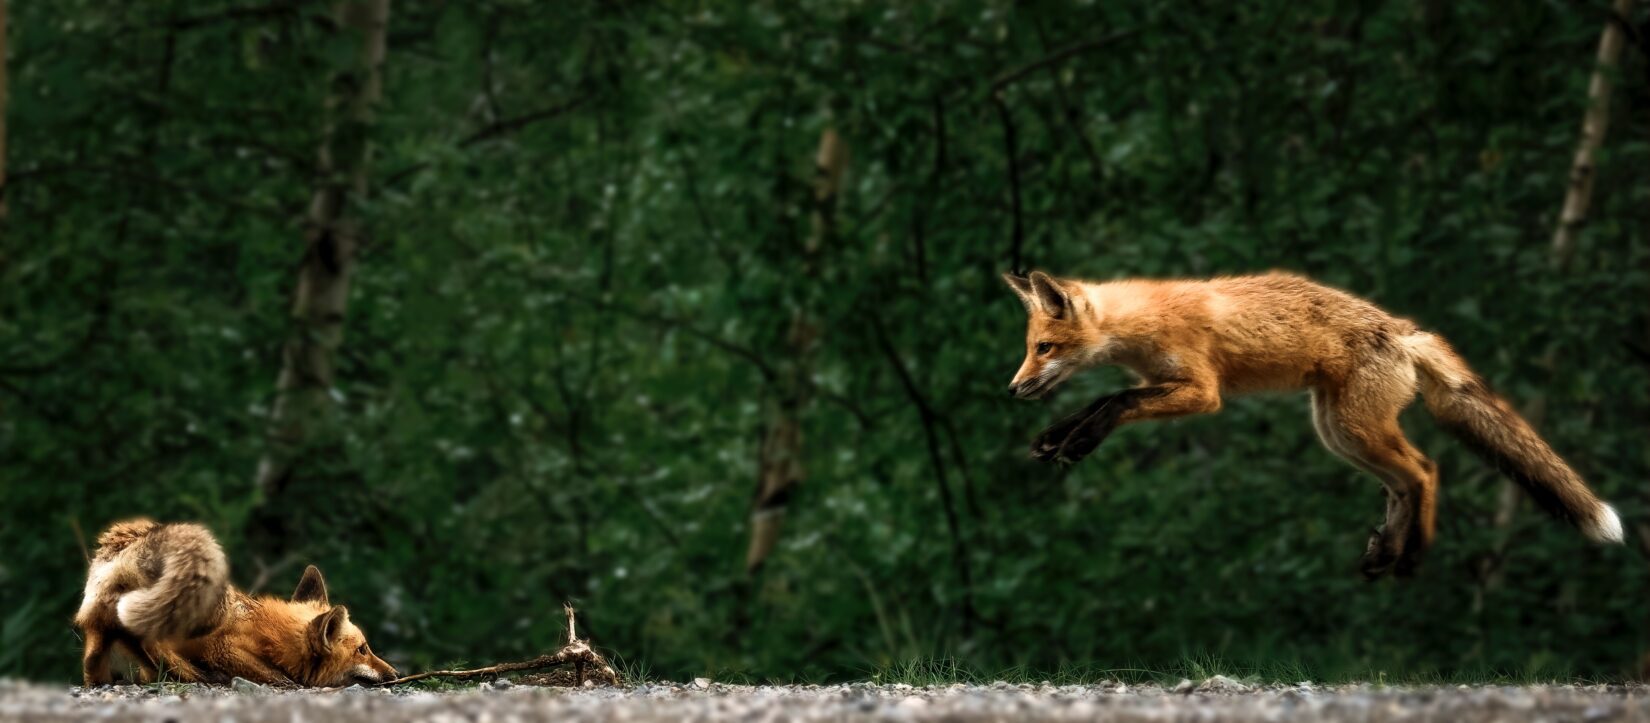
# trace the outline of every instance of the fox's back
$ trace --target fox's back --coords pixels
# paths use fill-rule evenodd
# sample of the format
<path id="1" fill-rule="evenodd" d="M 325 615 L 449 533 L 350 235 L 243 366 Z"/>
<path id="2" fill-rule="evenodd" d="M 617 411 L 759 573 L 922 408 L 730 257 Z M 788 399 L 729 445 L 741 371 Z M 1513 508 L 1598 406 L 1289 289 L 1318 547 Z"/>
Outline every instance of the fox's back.
<path id="1" fill-rule="evenodd" d="M 1273 273 L 1259 276 L 1218 279 L 1211 283 L 1218 299 L 1225 299 L 1225 319 L 1214 325 L 1217 350 L 1224 349 L 1231 365 L 1242 366 L 1236 358 L 1254 359 L 1283 373 L 1277 382 L 1294 386 L 1314 386 L 1324 377 L 1339 378 L 1369 359 L 1401 352 L 1400 339 L 1417 331 L 1415 323 L 1392 315 L 1364 299 L 1293 274 Z M 1266 387 L 1266 379 L 1254 378 L 1253 382 Z M 1242 370 L 1232 376 L 1242 380 Z"/>
<path id="2" fill-rule="evenodd" d="M 1223 393 L 1313 387 L 1325 377 L 1340 378 L 1362 361 L 1386 353 L 1399 353 L 1399 339 L 1418 330 L 1412 322 L 1397 318 L 1366 300 L 1291 273 L 1275 272 L 1258 275 L 1222 277 L 1207 280 L 1159 282 L 1154 292 L 1165 305 L 1179 309 L 1180 334 L 1190 343 L 1207 345 L 1207 354 L 1217 367 Z"/>

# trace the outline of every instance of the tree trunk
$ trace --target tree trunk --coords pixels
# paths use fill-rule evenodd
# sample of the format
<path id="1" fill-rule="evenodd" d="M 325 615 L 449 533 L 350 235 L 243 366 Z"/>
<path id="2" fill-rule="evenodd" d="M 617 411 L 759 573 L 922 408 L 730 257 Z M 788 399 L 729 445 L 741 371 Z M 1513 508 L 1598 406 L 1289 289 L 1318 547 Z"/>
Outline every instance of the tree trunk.
<path id="1" fill-rule="evenodd" d="M 746 563 L 748 574 L 759 570 L 776 544 L 788 501 L 795 486 L 804 478 L 801 415 L 808 402 L 813 353 L 817 346 L 819 328 L 804 303 L 794 314 L 787 340 L 788 363 L 777 381 L 777 401 L 769 418 L 759 450 L 758 477 Z M 822 134 L 816 158 L 811 229 L 801 248 L 803 283 L 811 285 L 818 279 L 821 250 L 834 233 L 836 201 L 847 160 L 847 147 L 833 129 L 826 129 Z"/>
<path id="2" fill-rule="evenodd" d="M 1595 158 L 1607 132 L 1613 75 L 1617 69 L 1624 41 L 1624 33 L 1619 24 L 1613 21 L 1606 21 L 1600 40 L 1588 92 L 1588 106 L 1583 118 L 1582 131 L 1569 176 L 1569 184 L 1558 224 L 1552 240 L 1552 260 L 1562 269 L 1573 255 L 1577 232 L 1586 222 L 1595 176 Z M 1619 18 L 1631 19 L 1633 0 L 1614 0 L 1613 11 Z"/>
<path id="3" fill-rule="evenodd" d="M 1588 91 L 1588 104 L 1583 117 L 1581 137 L 1572 164 L 1560 218 L 1550 247 L 1549 260 L 1556 273 L 1563 273 L 1574 259 L 1576 235 L 1586 220 L 1594 184 L 1596 156 L 1604 140 L 1608 124 L 1612 77 L 1618 66 L 1624 38 L 1621 26 L 1608 19 L 1604 24 Z M 1482 590 L 1475 600 L 1475 611 L 1483 609 L 1485 595 L 1500 589 L 1504 583 L 1505 568 L 1503 559 L 1511 539 L 1511 529 L 1524 496 L 1513 482 L 1503 480 L 1492 525 L 1500 534 L 1492 555 L 1485 560 L 1480 569 Z M 1522 413 L 1532 426 L 1539 428 L 1547 408 L 1545 393 L 1538 392 L 1522 408 Z M 1552 346 L 1539 358 L 1539 365 L 1550 376 L 1559 363 L 1557 346 Z M 1614 0 L 1614 11 L 1623 18 L 1630 17 L 1633 0 Z"/>
<path id="4" fill-rule="evenodd" d="M 6 0 L 0 0 L 0 222 L 7 217 L 6 190 L 6 163 L 7 151 L 6 142 L 7 138 L 6 115 L 8 108 L 8 91 L 7 58 L 9 50 L 8 35 L 8 17 Z"/>
<path id="5" fill-rule="evenodd" d="M 381 97 L 381 69 L 385 55 L 389 0 L 339 0 L 332 9 L 337 31 L 359 45 L 353 65 L 332 71 L 316 183 L 305 221 L 304 250 L 291 310 L 291 327 L 286 340 L 268 432 L 268 447 L 257 468 L 256 486 L 266 504 L 279 496 L 290 480 L 300 451 L 312 442 L 311 433 L 333 406 L 334 358 L 342 341 L 350 284 L 361 229 L 352 206 L 367 194 L 370 153 L 369 132 L 373 124 L 374 109 Z"/>

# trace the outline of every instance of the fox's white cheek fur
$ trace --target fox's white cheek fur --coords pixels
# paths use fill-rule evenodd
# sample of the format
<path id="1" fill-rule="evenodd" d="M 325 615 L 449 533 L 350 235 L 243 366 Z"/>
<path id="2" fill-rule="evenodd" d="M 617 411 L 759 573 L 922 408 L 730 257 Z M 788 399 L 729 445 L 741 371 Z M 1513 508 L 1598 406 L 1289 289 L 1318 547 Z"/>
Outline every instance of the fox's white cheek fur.
<path id="1" fill-rule="evenodd" d="M 1051 360 L 1045 364 L 1044 369 L 1036 376 L 1039 386 L 1036 396 L 1040 397 L 1051 391 L 1076 369 L 1069 368 L 1065 360 Z"/>
<path id="2" fill-rule="evenodd" d="M 1045 364 L 1043 369 L 1038 376 L 1040 382 L 1046 386 L 1051 385 L 1057 382 L 1057 378 L 1063 365 L 1062 361 L 1056 360 L 1051 360 Z"/>

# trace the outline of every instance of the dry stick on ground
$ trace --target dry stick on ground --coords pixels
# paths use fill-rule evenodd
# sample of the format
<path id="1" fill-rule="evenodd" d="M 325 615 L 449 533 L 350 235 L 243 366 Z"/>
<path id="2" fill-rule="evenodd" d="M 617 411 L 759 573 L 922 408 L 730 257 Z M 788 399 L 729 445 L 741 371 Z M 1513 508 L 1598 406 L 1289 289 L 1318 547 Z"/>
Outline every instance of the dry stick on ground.
<path id="1" fill-rule="evenodd" d="M 505 673 L 535 670 L 573 664 L 575 671 L 575 687 L 582 687 L 585 681 L 586 670 L 591 667 L 611 680 L 617 680 L 617 674 L 602 656 L 595 652 L 586 641 L 577 638 L 575 628 L 575 611 L 570 604 L 563 604 L 567 623 L 567 642 L 561 650 L 554 654 L 541 656 L 527 661 L 503 663 L 476 669 L 431 671 L 406 676 L 379 684 L 379 687 L 393 686 L 428 678 L 439 677 L 463 680 L 496 676 Z"/>

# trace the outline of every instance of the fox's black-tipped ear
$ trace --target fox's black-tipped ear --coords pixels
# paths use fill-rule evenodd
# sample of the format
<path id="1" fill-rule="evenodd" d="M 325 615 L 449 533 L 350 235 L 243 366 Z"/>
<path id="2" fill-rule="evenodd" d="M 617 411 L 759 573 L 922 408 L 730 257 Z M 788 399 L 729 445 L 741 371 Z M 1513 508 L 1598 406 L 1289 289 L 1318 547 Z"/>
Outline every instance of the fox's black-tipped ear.
<path id="1" fill-rule="evenodd" d="M 306 638 L 312 651 L 318 654 L 323 653 L 331 648 L 339 639 L 349 618 L 347 608 L 343 606 L 336 606 L 313 619 L 306 630 Z"/>
<path id="2" fill-rule="evenodd" d="M 1054 318 L 1063 318 L 1070 303 L 1065 292 L 1052 277 L 1040 271 L 1033 271 L 1030 275 L 1029 280 L 1033 297 L 1045 313 Z"/>
<path id="3" fill-rule="evenodd" d="M 291 602 L 317 602 L 323 604 L 329 604 L 328 595 L 324 579 L 318 568 L 310 564 L 305 570 L 291 598 Z"/>
<path id="4" fill-rule="evenodd" d="M 1030 281 L 1026 277 L 1018 276 L 1010 272 L 1004 272 L 1001 277 L 1009 285 L 1029 311 L 1033 309 L 1034 300 Z"/>

